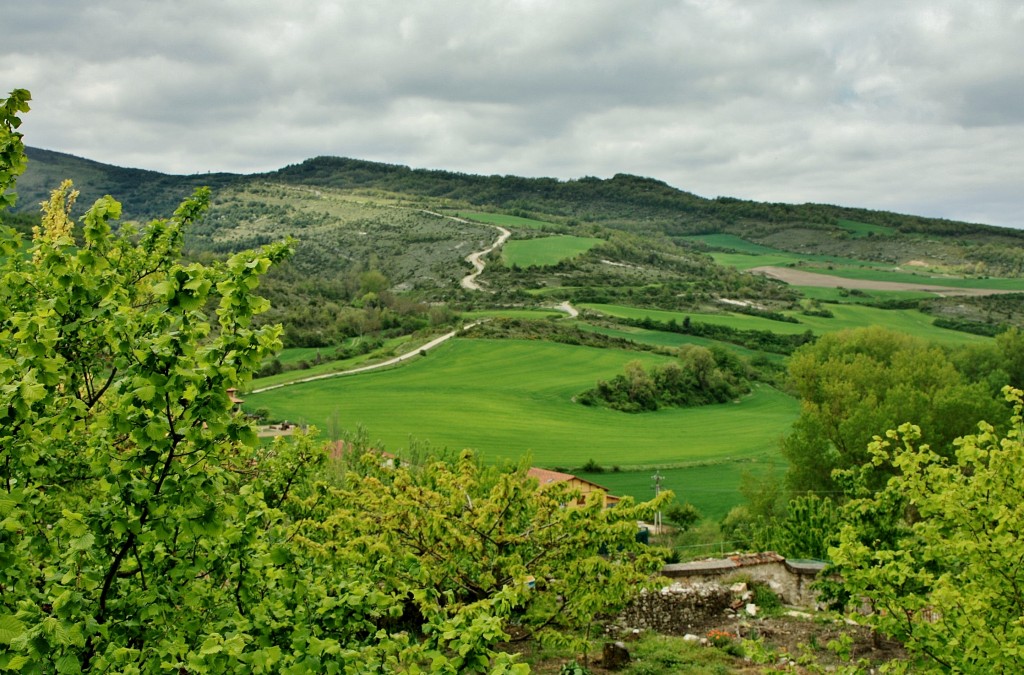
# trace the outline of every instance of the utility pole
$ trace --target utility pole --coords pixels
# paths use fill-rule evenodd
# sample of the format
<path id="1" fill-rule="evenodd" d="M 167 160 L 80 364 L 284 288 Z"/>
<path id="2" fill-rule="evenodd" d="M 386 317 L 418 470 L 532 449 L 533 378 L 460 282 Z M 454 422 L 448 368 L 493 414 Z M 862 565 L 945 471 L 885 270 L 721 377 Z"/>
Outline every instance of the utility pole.
<path id="1" fill-rule="evenodd" d="M 655 499 L 660 495 L 662 477 L 658 471 L 652 477 L 654 482 Z M 662 524 L 662 514 L 660 508 L 655 514 L 655 519 L 654 526 L 655 534 L 661 534 Z"/>

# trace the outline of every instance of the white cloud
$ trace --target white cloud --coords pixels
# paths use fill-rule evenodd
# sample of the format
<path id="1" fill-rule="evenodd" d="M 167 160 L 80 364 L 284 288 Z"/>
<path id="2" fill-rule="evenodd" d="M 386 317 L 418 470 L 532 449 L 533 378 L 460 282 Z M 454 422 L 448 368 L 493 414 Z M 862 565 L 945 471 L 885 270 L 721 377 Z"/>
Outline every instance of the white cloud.
<path id="1" fill-rule="evenodd" d="M 737 1 L 572 0 L 550 3 L 519 0 L 340 2 L 94 0 L 88 4 L 55 0 L 10 11 L 0 55 L 5 67 L 0 86 L 30 88 L 36 101 L 24 127 L 29 143 L 113 163 L 174 172 L 269 170 L 323 153 L 469 172 L 574 177 L 627 172 L 656 177 L 691 192 L 779 201 L 840 203 L 1024 227 L 1021 160 L 1024 156 L 1023 6 L 997 0 L 822 3 L 814 0 Z"/>

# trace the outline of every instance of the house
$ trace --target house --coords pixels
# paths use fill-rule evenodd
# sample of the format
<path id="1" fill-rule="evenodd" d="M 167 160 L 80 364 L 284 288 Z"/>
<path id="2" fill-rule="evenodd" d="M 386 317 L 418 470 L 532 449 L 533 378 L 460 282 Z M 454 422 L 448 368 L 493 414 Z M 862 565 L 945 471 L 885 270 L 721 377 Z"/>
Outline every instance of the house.
<path id="1" fill-rule="evenodd" d="M 607 488 L 575 475 L 534 467 L 527 470 L 527 475 L 538 480 L 540 489 L 550 485 L 568 483 L 570 489 L 579 491 L 581 496 L 577 503 L 584 504 L 587 494 L 597 491 L 602 492 L 604 499 L 604 504 L 606 508 L 614 506 L 620 498 L 609 493 Z"/>
<path id="2" fill-rule="evenodd" d="M 237 412 L 241 412 L 241 406 L 244 401 L 245 400 L 238 397 L 236 388 L 228 388 L 226 391 L 232 404 L 233 410 Z"/>

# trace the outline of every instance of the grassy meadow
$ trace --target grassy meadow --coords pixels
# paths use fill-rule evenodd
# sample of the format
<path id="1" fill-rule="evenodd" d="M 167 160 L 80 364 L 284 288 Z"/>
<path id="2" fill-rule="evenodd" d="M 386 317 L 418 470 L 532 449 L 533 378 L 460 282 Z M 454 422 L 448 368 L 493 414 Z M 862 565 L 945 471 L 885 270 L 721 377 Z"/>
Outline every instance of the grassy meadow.
<path id="1" fill-rule="evenodd" d="M 508 267 L 517 266 L 521 268 L 550 266 L 584 253 L 605 240 L 597 238 L 561 235 L 524 240 L 515 240 L 507 242 L 502 249 L 502 262 Z"/>
<path id="2" fill-rule="evenodd" d="M 681 464 L 757 457 L 777 451 L 778 440 L 798 414 L 798 402 L 779 391 L 763 386 L 740 402 L 689 409 L 667 409 L 635 415 L 574 404 L 572 396 L 621 372 L 627 362 L 637 359 L 650 363 L 667 357 L 609 349 L 599 349 L 533 341 L 455 339 L 426 356 L 398 368 L 295 385 L 247 397 L 246 408 L 267 407 L 278 417 L 327 429 L 335 424 L 344 429 L 366 428 L 371 439 L 394 451 L 408 447 L 412 439 L 447 449 L 475 448 L 489 461 L 514 460 L 528 453 L 536 466 L 579 466 L 592 459 L 602 465 L 630 467 Z"/>

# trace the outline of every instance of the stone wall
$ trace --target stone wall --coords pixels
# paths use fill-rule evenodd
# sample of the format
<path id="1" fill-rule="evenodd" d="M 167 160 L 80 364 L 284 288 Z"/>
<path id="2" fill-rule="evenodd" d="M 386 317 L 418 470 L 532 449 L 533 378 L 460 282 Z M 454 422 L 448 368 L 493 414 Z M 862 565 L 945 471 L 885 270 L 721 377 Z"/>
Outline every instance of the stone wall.
<path id="1" fill-rule="evenodd" d="M 757 610 L 746 583 L 734 583 L 743 580 L 767 584 L 787 605 L 812 606 L 816 603 L 815 592 L 809 587 L 824 566 L 821 562 L 787 561 L 773 552 L 743 555 L 664 566 L 662 574 L 675 582 L 657 591 L 644 591 L 619 616 L 611 632 L 637 629 L 669 634 L 699 634 L 720 624 L 727 617 L 734 618 L 741 613 L 755 614 Z"/>
<path id="2" fill-rule="evenodd" d="M 733 595 L 729 589 L 716 583 L 705 583 L 681 584 L 677 583 L 657 591 L 644 591 L 629 605 L 616 622 L 619 626 L 631 629 L 650 630 L 665 634 L 676 634 L 699 633 L 720 623 L 724 614 L 733 601 Z"/>
<path id="3" fill-rule="evenodd" d="M 739 577 L 744 577 L 767 584 L 786 604 L 804 606 L 815 606 L 817 593 L 810 587 L 825 566 L 822 562 L 787 560 L 771 551 L 765 553 L 736 555 L 721 559 L 714 559 L 667 565 L 662 570 L 663 575 L 684 584 L 707 582 L 725 583 Z"/>

